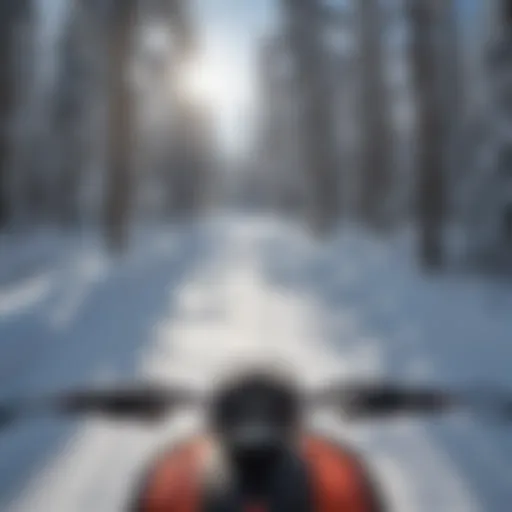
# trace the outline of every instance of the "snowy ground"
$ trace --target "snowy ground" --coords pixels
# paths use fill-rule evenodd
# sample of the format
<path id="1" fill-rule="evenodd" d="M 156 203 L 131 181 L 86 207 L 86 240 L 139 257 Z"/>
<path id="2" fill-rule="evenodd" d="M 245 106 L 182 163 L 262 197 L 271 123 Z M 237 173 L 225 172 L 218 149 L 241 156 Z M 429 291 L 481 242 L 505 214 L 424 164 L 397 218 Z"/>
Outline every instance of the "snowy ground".
<path id="1" fill-rule="evenodd" d="M 113 264 L 89 237 L 76 244 L 47 233 L 30 240 L 5 238 L 0 256 L 0 394 L 7 397 L 83 384 L 146 377 L 195 380 L 199 385 L 211 385 L 214 378 L 244 358 L 272 359 L 287 363 L 308 383 L 334 375 L 390 375 L 409 380 L 459 384 L 488 382 L 512 385 L 512 285 L 459 276 L 430 279 L 420 277 L 411 262 L 409 247 L 401 238 L 386 244 L 363 238 L 348 230 L 325 247 L 317 247 L 295 228 L 269 220 L 217 220 L 187 229 L 138 235 L 135 249 L 119 263 Z M 467 417 L 366 426 L 342 426 L 326 415 L 313 418 L 316 427 L 350 439 L 366 455 L 394 511 L 507 512 L 512 498 L 512 428 Z M 43 420 L 0 435 L 0 510 L 24 512 L 54 511 L 59 512 L 122 511 L 130 491 L 154 450 L 198 425 L 199 418 L 185 417 L 157 428 L 123 427 L 90 420 L 82 424 Z"/>

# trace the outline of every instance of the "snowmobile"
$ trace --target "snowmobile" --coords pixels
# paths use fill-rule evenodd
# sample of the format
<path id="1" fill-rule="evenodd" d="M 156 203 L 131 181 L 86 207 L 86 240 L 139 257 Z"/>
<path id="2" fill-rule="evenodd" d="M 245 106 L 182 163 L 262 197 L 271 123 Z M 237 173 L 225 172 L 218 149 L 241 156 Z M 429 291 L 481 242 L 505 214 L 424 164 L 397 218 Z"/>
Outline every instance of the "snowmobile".
<path id="1" fill-rule="evenodd" d="M 210 393 L 201 393 L 176 386 L 144 385 L 70 392 L 47 397 L 0 404 L 0 428 L 11 427 L 21 420 L 45 413 L 67 415 L 95 414 L 119 421 L 158 421 L 187 407 L 199 407 L 207 412 L 207 430 L 204 434 L 173 447 L 151 465 L 131 506 L 133 512 L 243 512 L 383 512 L 385 508 L 380 492 L 360 457 L 349 448 L 309 431 L 304 422 L 312 408 L 326 407 L 342 414 L 346 420 L 355 419 L 373 420 L 408 414 L 421 415 L 447 412 L 465 408 L 478 413 L 492 414 L 505 420 L 512 420 L 512 399 L 507 392 L 492 387 L 468 392 L 447 391 L 425 386 L 412 387 L 386 382 L 346 383 L 332 384 L 310 392 L 300 391 L 295 383 L 281 375 L 264 372 L 252 372 L 230 380 Z"/>

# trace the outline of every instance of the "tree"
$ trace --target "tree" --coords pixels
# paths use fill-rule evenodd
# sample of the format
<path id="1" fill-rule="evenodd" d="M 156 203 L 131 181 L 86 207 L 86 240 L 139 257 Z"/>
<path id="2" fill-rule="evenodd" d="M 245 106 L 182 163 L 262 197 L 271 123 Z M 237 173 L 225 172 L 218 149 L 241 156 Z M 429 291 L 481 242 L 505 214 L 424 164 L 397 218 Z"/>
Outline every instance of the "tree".
<path id="1" fill-rule="evenodd" d="M 133 111 L 133 101 L 128 73 L 131 62 L 132 50 L 132 40 L 136 22 L 137 0 L 116 0 L 113 6 L 111 24 L 109 34 L 109 60 L 107 84 L 108 90 L 108 134 L 107 167 L 105 205 L 105 223 L 107 242 L 111 250 L 115 252 L 122 251 L 127 242 L 129 224 L 130 204 L 132 191 L 131 154 L 133 139 L 134 120 Z"/>
<path id="2" fill-rule="evenodd" d="M 30 4 L 28 0 L 3 0 L 0 4 L 0 121 L 0 225 L 4 224 L 9 220 L 8 195 L 8 171 L 10 152 L 10 126 L 15 100 L 15 73 L 14 60 L 16 28 L 21 17 L 29 12 Z"/>
<path id="3" fill-rule="evenodd" d="M 264 38 L 259 50 L 259 85 L 260 101 L 263 106 L 259 121 L 259 161 L 264 171 L 259 173 L 261 199 L 270 206 L 282 212 L 297 214 L 301 214 L 306 202 L 303 164 L 298 157 L 300 153 L 299 141 L 300 131 L 297 121 L 297 92 L 296 81 L 290 71 L 290 55 L 289 46 L 281 33 Z"/>
<path id="4" fill-rule="evenodd" d="M 445 212 L 444 169 L 445 160 L 443 154 L 444 146 L 444 131 L 442 110 L 439 92 L 439 63 L 436 51 L 436 34 L 435 30 L 441 5 L 438 0 L 410 0 L 409 11 L 412 38 L 411 45 L 412 64 L 417 105 L 418 139 L 418 171 L 416 192 L 417 196 L 417 212 L 420 234 L 419 254 L 422 265 L 427 269 L 437 269 L 443 264 L 443 228 Z"/>
<path id="5" fill-rule="evenodd" d="M 502 3 L 503 20 L 509 31 L 512 26 L 512 1 L 510 0 L 503 0 Z"/>
<path id="6" fill-rule="evenodd" d="M 460 180 L 467 180 L 468 166 L 461 167 L 463 157 L 460 153 L 467 104 L 467 88 L 464 82 L 463 41 L 459 24 L 457 4 L 456 0 L 445 0 L 440 8 L 439 35 L 442 51 L 439 56 L 440 73 L 441 97 L 443 117 L 443 146 L 445 175 L 445 187 L 451 210 L 458 191 L 461 187 Z"/>
<path id="7" fill-rule="evenodd" d="M 168 184 L 169 190 L 168 208 L 170 213 L 181 215 L 190 214 L 197 210 L 200 200 L 200 187 L 205 178 L 204 174 L 204 161 L 200 154 L 204 150 L 201 140 L 201 132 L 207 121 L 208 112 L 190 95 L 186 94 L 184 82 L 190 67 L 197 55 L 198 43 L 194 26 L 191 19 L 188 2 L 184 0 L 173 0 L 167 6 L 173 40 L 174 60 L 173 64 L 174 80 L 174 97 L 172 159 Z"/>
<path id="8" fill-rule="evenodd" d="M 338 163 L 334 149 L 335 144 L 334 139 L 331 86 L 327 69 L 327 57 L 323 39 L 325 18 L 322 3 L 318 0 L 282 0 L 285 14 L 286 32 L 292 58 L 299 98 L 299 110 L 301 114 L 301 144 L 303 152 L 304 166 L 308 174 L 311 191 L 312 212 L 311 219 L 313 227 L 321 233 L 330 229 L 340 214 L 340 199 Z"/>
<path id="9" fill-rule="evenodd" d="M 55 120 L 57 133 L 59 141 L 59 155 L 57 183 L 56 213 L 64 225 L 74 224 L 78 221 L 79 213 L 79 195 L 83 168 L 85 164 L 84 139 L 84 125 L 86 110 L 87 97 L 90 93 L 90 71 L 87 67 L 84 55 L 84 49 L 88 44 L 85 23 L 86 11 L 87 7 L 81 2 L 76 2 L 72 7 L 70 19 L 64 29 L 63 37 L 60 43 L 59 62 L 59 71 L 55 91 L 56 102 L 55 109 Z"/>
<path id="10" fill-rule="evenodd" d="M 384 72 L 385 56 L 383 30 L 383 12 L 380 0 L 365 0 L 358 3 L 360 11 L 360 29 L 361 86 L 362 94 L 361 101 L 362 135 L 360 202 L 360 210 L 363 220 L 367 222 L 369 226 L 380 228 L 388 223 L 390 213 L 387 209 L 391 176 L 391 154 L 389 98 Z"/>

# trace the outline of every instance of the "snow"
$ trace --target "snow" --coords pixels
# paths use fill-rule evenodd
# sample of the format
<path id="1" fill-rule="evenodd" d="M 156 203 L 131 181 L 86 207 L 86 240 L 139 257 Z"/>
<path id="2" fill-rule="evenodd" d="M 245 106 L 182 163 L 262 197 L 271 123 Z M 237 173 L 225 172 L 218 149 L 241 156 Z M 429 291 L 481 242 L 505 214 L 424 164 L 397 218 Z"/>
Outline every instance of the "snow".
<path id="1" fill-rule="evenodd" d="M 511 386 L 512 285 L 457 273 L 427 278 L 415 268 L 410 237 L 400 235 L 386 241 L 373 239 L 348 226 L 326 244 L 318 245 L 297 227 L 271 218 L 216 218 L 202 224 L 163 229 L 144 229 L 136 234 L 132 250 L 118 262 L 105 255 L 95 235 L 70 236 L 47 233 L 3 240 L 0 262 L 0 396 L 11 397 L 93 383 L 135 379 L 186 380 L 210 388 L 221 375 L 252 359 L 294 370 L 306 386 L 337 376 L 391 376 L 406 382 L 426 381 L 460 386 L 487 383 Z M 505 512 L 512 497 L 512 437 L 506 425 L 465 416 L 367 425 L 345 424 L 327 412 L 312 415 L 311 426 L 351 442 L 364 455 L 393 511 Z M 122 511 L 154 451 L 201 426 L 202 417 L 189 414 L 156 427 L 122 426 L 90 419 L 81 423 L 43 419 L 0 435 L 0 509 L 8 511 Z"/>

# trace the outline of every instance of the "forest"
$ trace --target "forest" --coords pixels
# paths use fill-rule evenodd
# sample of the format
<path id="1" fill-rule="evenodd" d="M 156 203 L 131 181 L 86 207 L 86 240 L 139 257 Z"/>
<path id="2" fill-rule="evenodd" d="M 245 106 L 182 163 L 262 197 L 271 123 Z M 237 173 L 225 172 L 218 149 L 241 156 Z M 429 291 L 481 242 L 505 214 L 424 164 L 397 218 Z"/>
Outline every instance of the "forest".
<path id="1" fill-rule="evenodd" d="M 440 267 L 446 258 L 445 233 L 457 233 L 464 241 L 463 258 L 481 266 L 506 266 L 512 221 L 507 182 L 507 116 L 509 9 L 506 2 L 492 2 L 479 13 L 471 14 L 470 2 L 374 1 L 275 1 L 273 23 L 255 35 L 250 58 L 255 102 L 241 131 L 245 132 L 243 148 L 226 148 L 222 141 L 220 95 L 228 102 L 230 81 L 223 84 L 214 63 L 205 62 L 203 21 L 190 1 L 77 1 L 55 8 L 54 21 L 41 15 L 45 2 L 5 0 L 2 7 L 2 81 L 1 220 L 9 231 L 46 224 L 64 227 L 91 226 L 102 229 L 109 246 L 123 246 L 130 225 L 141 219 L 170 220 L 246 200 L 259 208 L 292 215 L 321 234 L 343 221 L 355 222 L 382 233 L 413 224 L 419 234 L 417 257 L 426 268 Z"/>

